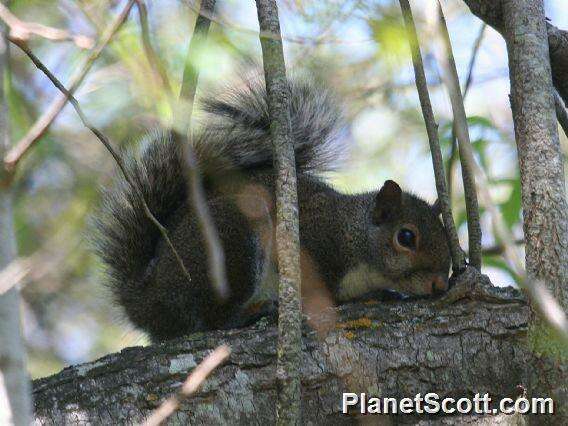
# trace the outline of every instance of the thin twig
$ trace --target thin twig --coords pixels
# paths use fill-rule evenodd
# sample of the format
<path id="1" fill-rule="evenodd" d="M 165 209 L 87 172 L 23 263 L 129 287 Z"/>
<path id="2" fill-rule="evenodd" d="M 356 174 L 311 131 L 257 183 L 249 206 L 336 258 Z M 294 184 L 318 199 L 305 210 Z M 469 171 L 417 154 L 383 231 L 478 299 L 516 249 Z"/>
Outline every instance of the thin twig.
<path id="1" fill-rule="evenodd" d="M 167 231 L 155 217 L 150 210 L 144 198 L 143 194 L 128 173 L 120 156 L 114 149 L 106 136 L 88 121 L 81 108 L 78 102 L 74 97 L 63 85 L 31 51 L 23 41 L 19 40 L 12 40 L 11 42 L 20 48 L 32 61 L 50 80 L 65 96 L 73 106 L 84 126 L 88 128 L 99 140 L 111 154 L 121 171 L 125 179 L 130 186 L 141 203 L 145 214 L 150 221 L 157 227 L 176 259 L 183 273 L 190 282 L 191 278 L 179 254 L 173 245 L 168 235 Z"/>
<path id="2" fill-rule="evenodd" d="M 557 119 L 566 136 L 568 137 L 568 113 L 565 107 L 561 98 L 556 90 L 554 90 L 555 107 Z"/>
<path id="3" fill-rule="evenodd" d="M 88 49 L 92 48 L 94 44 L 94 40 L 88 36 L 80 35 L 73 35 L 68 31 L 55 28 L 36 23 L 22 21 L 17 17 L 11 13 L 9 9 L 4 5 L 0 3 L 0 18 L 10 29 L 9 38 L 27 41 L 34 35 L 53 41 L 72 41 L 78 47 L 82 49 Z"/>
<path id="4" fill-rule="evenodd" d="M 484 247 L 482 250 L 483 255 L 489 255 L 487 256 L 496 255 L 501 255 L 505 252 L 505 248 L 503 244 L 495 244 L 495 245 Z M 521 238 L 513 240 L 513 244 L 516 245 L 522 245 L 525 243 L 524 238 Z"/>
<path id="5" fill-rule="evenodd" d="M 157 426 L 161 424 L 179 408 L 181 402 L 194 394 L 213 371 L 229 357 L 231 351 L 228 346 L 224 345 L 218 347 L 205 358 L 188 376 L 178 393 L 164 401 L 146 420 L 142 426 Z"/>
<path id="6" fill-rule="evenodd" d="M 4 268 L 0 270 L 0 297 L 9 290 L 20 283 L 29 273 L 31 271 L 33 264 L 33 260 L 30 256 L 30 258 L 17 259 L 13 261 Z"/>
<path id="7" fill-rule="evenodd" d="M 469 91 L 469 90 L 473 81 L 473 72 L 478 55 L 485 32 L 487 24 L 483 23 L 474 44 L 468 67 L 468 72 L 463 91 L 463 97 L 464 103 Z M 451 146 L 451 150 L 450 157 L 448 161 L 448 174 L 447 178 L 448 182 L 448 193 L 451 201 L 452 197 L 453 169 L 453 165 L 457 157 L 457 139 L 455 133 L 455 127 L 452 125 Z"/>
<path id="8" fill-rule="evenodd" d="M 477 197 L 477 190 L 475 180 L 475 170 L 476 164 L 470 140 L 467 121 L 459 79 L 453 54 L 449 35 L 441 6 L 439 2 L 439 30 L 445 49 L 443 65 L 443 78 L 448 90 L 450 97 L 454 119 L 454 125 L 458 142 L 464 189 L 468 228 L 469 248 L 469 264 L 481 271 L 482 256 L 481 251 L 481 230 Z"/>
<path id="9" fill-rule="evenodd" d="M 51 103 L 47 109 L 33 125 L 24 137 L 18 141 L 12 149 L 8 152 L 4 158 L 4 166 L 8 172 L 13 172 L 21 159 L 34 144 L 42 137 L 68 101 L 68 96 L 65 94 L 61 94 Z M 129 0 L 128 2 L 101 37 L 96 46 L 91 50 L 89 55 L 84 60 L 78 71 L 70 80 L 68 92 L 72 96 L 80 85 L 96 60 L 127 18 L 135 0 Z M 15 39 L 11 41 L 19 41 Z"/>
<path id="10" fill-rule="evenodd" d="M 200 13 L 196 21 L 192 37 L 187 52 L 178 107 L 174 115 L 174 127 L 178 130 L 182 130 L 186 138 L 180 141 L 183 155 L 184 174 L 190 188 L 189 200 L 196 214 L 207 252 L 208 268 L 209 277 L 218 297 L 224 300 L 228 298 L 230 292 L 227 280 L 224 252 L 217 229 L 211 216 L 206 196 L 203 189 L 199 167 L 192 143 L 192 130 L 191 123 L 195 96 L 199 75 L 199 71 L 192 62 L 206 41 L 211 21 L 208 17 L 213 13 L 215 6 L 215 0 L 201 0 Z"/>
<path id="11" fill-rule="evenodd" d="M 487 26 L 485 23 L 483 23 L 474 44 L 468 68 L 468 72 L 465 83 L 463 91 L 463 95 L 464 99 L 466 98 L 470 88 L 473 81 L 473 72 L 480 49 L 485 33 Z"/>
<path id="12" fill-rule="evenodd" d="M 230 296 L 230 292 L 226 272 L 224 252 L 216 226 L 212 219 L 207 200 L 204 190 L 195 153 L 191 146 L 185 146 L 185 171 L 186 179 L 190 184 L 191 202 L 196 214 L 206 247 L 208 263 L 208 271 L 213 287 L 217 294 L 222 300 L 226 300 Z"/>
<path id="13" fill-rule="evenodd" d="M 300 37 L 284 36 L 276 34 L 270 31 L 258 31 L 238 25 L 226 18 L 217 17 L 212 13 L 197 7 L 189 1 L 186 1 L 185 4 L 197 15 L 206 18 L 220 26 L 236 31 L 252 35 L 259 36 L 262 38 L 276 40 L 282 40 L 297 44 L 302 44 L 321 45 L 326 44 L 347 45 L 371 43 L 375 41 L 373 38 L 368 38 L 355 40 L 347 39 L 325 39 L 318 37 Z"/>
<path id="14" fill-rule="evenodd" d="M 173 93 L 166 69 L 162 61 L 161 61 L 154 48 L 151 41 L 147 10 L 145 2 L 142 0 L 136 0 L 139 17 L 143 47 L 149 63 L 153 70 L 160 78 L 162 86 L 165 91 L 169 101 L 172 102 L 173 98 Z"/>
<path id="15" fill-rule="evenodd" d="M 261 32 L 260 40 L 262 51 L 265 82 L 270 120 L 270 134 L 273 148 L 276 204 L 276 242 L 279 279 L 278 352 L 277 364 L 278 396 L 276 406 L 276 425 L 301 425 L 301 390 L 300 371 L 302 348 L 302 339 L 301 326 L 302 322 L 300 248 L 297 184 L 294 147 L 290 121 L 289 90 L 276 0 L 256 0 L 258 19 Z M 267 33 L 276 35 L 276 38 L 261 36 Z"/>
<path id="16" fill-rule="evenodd" d="M 443 222 L 448 234 L 449 243 L 452 260 L 453 269 L 456 273 L 465 269 L 465 257 L 463 251 L 460 246 L 456 228 L 452 215 L 450 202 L 446 186 L 446 180 L 442 155 L 439 142 L 438 127 L 434 115 L 428 91 L 427 83 L 415 26 L 410 5 L 408 0 L 400 0 L 400 4 L 411 49 L 416 85 L 429 140 L 438 197 L 442 211 Z"/>

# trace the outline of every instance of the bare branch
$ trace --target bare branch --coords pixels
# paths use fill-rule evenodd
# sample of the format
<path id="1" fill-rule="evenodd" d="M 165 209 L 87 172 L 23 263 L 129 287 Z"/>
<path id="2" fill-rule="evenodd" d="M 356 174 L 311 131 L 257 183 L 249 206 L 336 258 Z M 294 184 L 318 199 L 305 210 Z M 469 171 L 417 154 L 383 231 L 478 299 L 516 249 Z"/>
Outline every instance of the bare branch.
<path id="1" fill-rule="evenodd" d="M 192 142 L 192 132 L 191 123 L 195 96 L 199 75 L 199 71 L 192 62 L 198 52 L 203 46 L 206 41 L 211 21 L 207 16 L 213 13 L 215 5 L 215 0 L 201 0 L 201 8 L 195 26 L 186 57 L 182 81 L 181 91 L 177 109 L 174 115 L 174 127 L 182 132 L 186 137 L 182 144 L 183 161 L 185 178 L 189 185 L 189 200 L 195 211 L 208 255 L 208 271 L 213 288 L 221 299 L 228 299 L 230 291 L 227 280 L 224 253 L 217 229 L 211 217 L 206 196 L 204 192 L 198 165 Z"/>
<path id="2" fill-rule="evenodd" d="M 12 261 L 2 269 L 0 271 L 0 297 L 9 290 L 17 285 L 27 276 L 31 269 L 33 264 L 33 258 L 28 258 L 16 259 Z"/>
<path id="3" fill-rule="evenodd" d="M 193 395 L 200 387 L 209 375 L 221 364 L 229 357 L 231 351 L 228 346 L 224 345 L 218 347 L 205 358 L 189 375 L 182 386 L 178 394 L 171 397 L 164 401 L 147 419 L 142 426 L 157 426 L 161 424 L 178 409 L 181 402 L 185 399 Z"/>
<path id="4" fill-rule="evenodd" d="M 73 106 L 82 122 L 99 140 L 110 153 L 119 167 L 125 179 L 141 202 L 144 212 L 147 217 L 158 229 L 175 257 L 177 262 L 186 278 L 191 282 L 191 277 L 184 264 L 180 256 L 170 239 L 166 230 L 151 212 L 146 202 L 142 193 L 127 171 L 121 157 L 114 149 L 106 136 L 88 121 L 81 108 L 78 102 L 74 97 L 33 53 L 23 41 L 12 41 L 13 44 L 17 45 L 50 80 L 65 96 Z"/>
<path id="5" fill-rule="evenodd" d="M 487 25 L 483 23 L 478 34 L 474 43 L 468 67 L 468 72 L 465 83 L 463 91 L 463 95 L 464 101 L 470 89 L 473 81 L 473 72 L 476 62 L 481 45 L 486 31 Z"/>
<path id="6" fill-rule="evenodd" d="M 302 344 L 301 325 L 301 283 L 299 227 L 297 189 L 294 146 L 291 134 L 289 103 L 289 91 L 284 58 L 276 0 L 256 0 L 258 19 L 261 32 L 261 43 L 269 113 L 271 122 L 270 129 L 274 155 L 276 206 L 276 239 L 279 279 L 279 315 L 278 326 L 279 330 L 277 372 L 279 387 L 277 406 L 277 424 L 282 425 L 299 425 L 301 421 L 301 394 L 300 371 Z M 262 37 L 267 33 L 277 35 L 275 38 Z"/>
<path id="7" fill-rule="evenodd" d="M 180 95 L 181 107 L 177 114 L 181 116 L 176 120 L 176 124 L 187 121 L 185 128 L 184 134 L 190 135 L 191 120 L 196 89 L 199 75 L 199 71 L 192 62 L 199 51 L 205 44 L 215 8 L 215 0 L 201 0 L 200 7 L 186 57 L 184 68 Z"/>
<path id="8" fill-rule="evenodd" d="M 28 151 L 44 134 L 68 101 L 68 96 L 62 93 L 51 103 L 47 109 L 35 123 L 24 137 L 16 143 L 14 147 L 8 152 L 4 158 L 4 166 L 8 172 L 13 172 L 21 159 Z M 72 96 L 83 81 L 95 61 L 125 21 L 136 0 L 129 0 L 125 6 L 108 28 L 74 75 L 70 80 L 68 92 Z M 18 42 L 15 38 L 13 41 Z"/>
<path id="9" fill-rule="evenodd" d="M 428 136 L 434 171 L 438 199 L 442 208 L 442 217 L 448 236 L 452 260 L 453 269 L 456 273 L 464 270 L 466 265 L 464 253 L 460 246 L 456 229 L 452 215 L 450 202 L 446 186 L 446 180 L 442 155 L 439 142 L 438 127 L 434 115 L 430 99 L 419 45 L 415 26 L 410 5 L 408 0 L 400 0 L 400 4 L 410 45 L 417 89 Z"/>
<path id="10" fill-rule="evenodd" d="M 501 242 L 499 248 L 501 253 L 503 253 L 509 267 L 519 275 L 524 276 L 525 272 L 514 246 L 519 241 L 514 241 L 506 227 L 501 213 L 489 194 L 487 180 L 482 170 L 478 167 L 476 163 L 472 163 L 474 172 L 478 179 L 478 184 L 482 200 L 491 217 L 492 222 L 495 234 Z M 541 280 L 522 280 L 521 285 L 543 318 L 558 334 L 565 342 L 568 342 L 568 321 L 561 307 L 548 290 Z M 442 30 L 447 38 L 447 48 L 452 49 L 449 45 L 449 36 L 443 18 L 441 7 L 439 8 L 440 15 L 443 25 Z"/>
<path id="11" fill-rule="evenodd" d="M 36 23 L 22 21 L 10 12 L 8 8 L 0 3 L 0 18 L 10 29 L 9 37 L 13 39 L 27 41 L 34 35 L 53 41 L 72 41 L 78 47 L 82 49 L 91 49 L 94 44 L 94 39 L 83 35 L 75 35 L 66 30 L 51 27 Z"/>
<path id="12" fill-rule="evenodd" d="M 553 83 L 565 103 L 568 103 L 568 31 L 562 30 L 547 22 L 546 23 L 545 36 L 548 40 L 549 49 L 547 53 L 549 57 L 551 68 Z M 506 1 L 502 0 L 464 0 L 471 12 L 477 16 L 500 33 L 505 36 L 505 21 L 503 12 Z"/>
<path id="13" fill-rule="evenodd" d="M 503 244 L 496 244 L 494 245 L 485 247 L 482 249 L 483 255 L 489 255 L 487 256 L 497 255 L 501 255 L 505 252 L 505 248 Z M 513 240 L 513 244 L 516 245 L 521 245 L 525 244 L 524 239 L 520 238 L 521 239 L 517 239 Z"/>
<path id="14" fill-rule="evenodd" d="M 230 291 L 227 278 L 224 252 L 216 226 L 212 219 L 204 191 L 198 164 L 193 148 L 190 146 L 185 149 L 186 179 L 190 186 L 191 201 L 197 217 L 204 240 L 208 256 L 208 271 L 214 289 L 219 297 L 224 300 L 230 296 Z"/>
<path id="15" fill-rule="evenodd" d="M 464 103 L 470 88 L 473 81 L 473 72 L 477 58 L 484 36 L 487 24 L 483 23 L 474 44 L 469 63 L 467 76 L 463 91 L 463 97 Z M 453 166 L 457 156 L 457 140 L 454 126 L 452 126 L 451 145 L 451 150 L 450 157 L 448 161 L 448 193 L 451 201 L 452 196 Z"/>
<path id="16" fill-rule="evenodd" d="M 527 294 L 533 305 L 538 311 L 544 320 L 549 325 L 556 331 L 563 341 L 568 343 L 568 321 L 564 312 L 559 304 L 544 284 L 542 280 L 531 277 L 527 280 L 522 280 L 520 284 L 522 288 Z M 514 246 L 515 242 L 506 227 L 501 213 L 489 194 L 487 180 L 483 171 L 473 161 L 472 165 L 473 171 L 478 179 L 480 194 L 484 204 L 491 217 L 492 223 L 496 237 L 501 241 L 504 257 L 509 267 L 516 273 L 521 276 L 526 275 L 516 250 Z M 442 23 L 442 32 L 445 32 L 447 46 L 449 46 L 449 39 L 443 18 L 441 6 L 439 10 Z M 523 64 L 523 74 L 526 74 L 526 64 Z M 518 5 L 514 7 L 524 8 L 524 6 Z M 513 72 L 514 64 L 509 63 L 513 66 L 510 71 Z M 515 127 L 517 127 L 517 120 L 515 120 Z M 521 175 L 523 171 L 521 167 Z"/>
<path id="17" fill-rule="evenodd" d="M 136 0 L 140 23 L 143 47 L 149 63 L 153 70 L 160 78 L 162 86 L 165 91 L 169 101 L 173 102 L 173 93 L 166 69 L 163 63 L 153 47 L 150 36 L 150 31 L 148 21 L 148 17 L 146 5 L 143 0 Z"/>
<path id="18" fill-rule="evenodd" d="M 477 269 L 481 271 L 481 230 L 477 197 L 477 190 L 475 180 L 475 170 L 476 164 L 470 140 L 467 121 L 459 79 L 452 50 L 450 39 L 441 5 L 438 1 L 439 9 L 439 31 L 445 47 L 445 53 L 443 64 L 443 79 L 448 90 L 450 97 L 454 119 L 454 128 L 456 132 L 461 166 L 467 216 L 469 247 L 469 263 Z"/>
<path id="19" fill-rule="evenodd" d="M 221 18 L 202 8 L 199 9 L 189 1 L 185 2 L 185 4 L 197 15 L 206 18 L 220 26 L 225 28 L 229 28 L 232 30 L 253 35 L 258 35 L 262 38 L 277 40 L 283 40 L 291 43 L 300 44 L 322 45 L 323 44 L 350 45 L 370 43 L 376 42 L 373 38 L 357 39 L 356 40 L 339 38 L 340 39 L 327 39 L 321 36 L 313 37 L 303 37 L 283 36 L 280 34 L 276 34 L 270 31 L 258 31 L 238 25 L 226 18 Z"/>

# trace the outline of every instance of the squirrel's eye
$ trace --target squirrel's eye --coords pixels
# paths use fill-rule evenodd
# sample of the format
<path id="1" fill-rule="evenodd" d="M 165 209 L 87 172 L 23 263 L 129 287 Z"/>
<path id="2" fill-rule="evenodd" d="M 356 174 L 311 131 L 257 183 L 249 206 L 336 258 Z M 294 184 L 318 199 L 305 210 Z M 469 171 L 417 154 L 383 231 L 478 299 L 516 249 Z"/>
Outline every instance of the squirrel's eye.
<path id="1" fill-rule="evenodd" d="M 398 231 L 397 237 L 397 242 L 403 247 L 410 249 L 415 249 L 416 245 L 416 237 L 415 232 L 411 230 L 406 228 L 403 228 Z"/>

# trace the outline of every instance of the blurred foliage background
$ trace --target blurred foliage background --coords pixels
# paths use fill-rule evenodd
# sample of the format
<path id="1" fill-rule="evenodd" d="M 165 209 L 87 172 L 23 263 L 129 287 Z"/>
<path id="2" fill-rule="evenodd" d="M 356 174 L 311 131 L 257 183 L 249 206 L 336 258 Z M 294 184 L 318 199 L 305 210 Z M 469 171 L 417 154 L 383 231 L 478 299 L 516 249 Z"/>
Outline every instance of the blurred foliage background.
<path id="1" fill-rule="evenodd" d="M 31 375 L 38 377 L 56 372 L 65 365 L 87 361 L 127 346 L 146 343 L 146 338 L 123 320 L 104 289 L 104 272 L 89 248 L 89 217 L 99 205 L 99 187 L 111 184 L 116 165 L 98 140 L 83 127 L 71 106 L 66 106 L 42 139 L 19 165 L 15 182 L 15 222 L 20 256 L 35 256 L 32 272 L 22 285 L 24 300 L 24 323 Z M 432 202 L 436 196 L 426 134 L 419 105 L 398 2 L 393 0 L 281 0 L 279 4 L 288 72 L 306 73 L 324 82 L 338 92 L 346 112 L 352 155 L 344 171 L 329 177 L 341 190 L 354 192 L 378 186 L 389 177 Z M 511 235 L 522 243 L 519 177 L 508 96 L 509 90 L 506 48 L 499 34 L 487 27 L 480 38 L 482 24 L 459 0 L 447 0 L 445 8 L 462 86 L 471 70 L 471 86 L 465 101 L 472 139 L 479 163 L 488 175 L 490 193 L 503 214 Z M 117 147 L 133 146 L 144 132 L 169 121 L 172 113 L 165 88 L 151 67 L 143 47 L 137 7 L 96 62 L 76 95 L 89 119 L 104 132 Z M 243 58 L 261 59 L 254 1 L 219 0 L 207 47 L 192 59 L 201 72 L 198 95 L 231 79 Z M 10 3 L 10 11 L 23 21 L 41 23 L 96 40 L 126 2 L 103 0 L 17 0 Z M 163 63 L 174 93 L 178 94 L 187 48 L 198 11 L 198 0 L 147 0 L 150 39 Z M 7 83 L 13 142 L 20 140 L 58 92 L 17 48 L 11 48 L 11 71 Z M 447 164 L 451 155 L 451 112 L 449 99 L 440 80 L 439 49 L 433 34 L 436 1 L 413 1 L 426 68 Z M 61 81 L 66 83 L 88 51 L 71 42 L 55 42 L 35 37 L 28 44 Z M 497 285 L 514 285 L 517 279 L 504 263 L 487 214 L 482 214 L 485 271 Z M 459 165 L 452 166 L 454 212 L 463 246 L 468 242 Z M 551 23 L 563 28 L 568 27 L 568 11 L 563 0 L 545 1 Z M 568 151 L 567 137 L 560 131 L 563 152 Z"/>

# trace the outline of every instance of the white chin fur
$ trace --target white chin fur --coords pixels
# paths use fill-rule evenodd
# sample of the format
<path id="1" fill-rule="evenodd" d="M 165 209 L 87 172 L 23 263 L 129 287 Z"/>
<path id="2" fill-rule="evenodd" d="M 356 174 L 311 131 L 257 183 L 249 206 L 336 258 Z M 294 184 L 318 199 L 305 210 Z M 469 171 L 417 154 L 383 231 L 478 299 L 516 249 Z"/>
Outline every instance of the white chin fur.
<path id="1" fill-rule="evenodd" d="M 375 270 L 365 263 L 361 263 L 348 272 L 341 281 L 337 295 L 337 299 L 340 301 L 345 301 L 354 299 L 362 296 L 372 291 L 387 289 L 396 289 L 394 282 Z"/>

